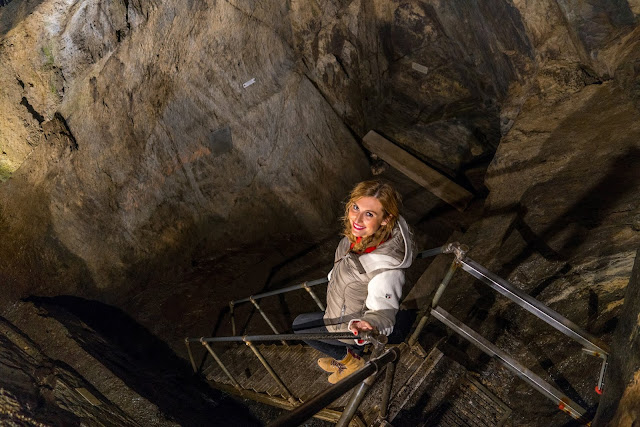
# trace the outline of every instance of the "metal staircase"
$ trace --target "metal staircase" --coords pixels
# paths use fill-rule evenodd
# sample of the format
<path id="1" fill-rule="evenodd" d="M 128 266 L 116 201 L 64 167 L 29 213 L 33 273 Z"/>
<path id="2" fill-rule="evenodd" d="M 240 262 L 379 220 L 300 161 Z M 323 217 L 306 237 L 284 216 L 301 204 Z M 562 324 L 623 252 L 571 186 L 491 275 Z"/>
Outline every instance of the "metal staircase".
<path id="1" fill-rule="evenodd" d="M 207 364 L 202 372 L 208 381 L 214 383 L 217 388 L 287 409 L 292 409 L 296 406 L 290 402 L 278 384 L 246 345 L 238 345 L 228 350 L 219 357 L 241 388 L 241 392 L 234 386 L 233 382 L 215 362 Z M 317 359 L 325 356 L 314 349 L 302 344 L 285 346 L 280 344 L 257 345 L 262 356 L 266 359 L 297 402 L 306 402 L 331 387 L 327 380 L 327 374 L 318 368 Z M 400 353 L 392 383 L 390 405 L 401 408 L 402 400 L 407 398 L 416 384 L 416 379 L 422 379 L 428 375 L 443 355 L 435 348 L 427 358 L 412 352 L 407 344 L 398 345 Z M 360 406 L 356 425 L 371 425 L 378 415 L 379 405 L 384 386 L 384 377 L 378 377 Z M 344 408 L 348 403 L 349 395 L 345 394 L 331 403 L 315 416 L 328 421 L 337 422 Z"/>
<path id="2" fill-rule="evenodd" d="M 558 408 L 584 424 L 588 424 L 585 410 L 551 385 L 438 306 L 439 299 L 459 267 L 583 346 L 585 353 L 602 358 L 603 362 L 596 390 L 602 392 L 608 353 L 607 347 L 573 323 L 467 257 L 467 248 L 456 243 L 419 253 L 421 258 L 443 254 L 455 254 L 454 259 L 433 300 L 431 308 L 422 308 L 423 315 L 410 338 L 403 344 L 386 346 L 386 337 L 370 332 L 358 337 L 371 341 L 373 349 L 369 362 L 362 369 L 332 386 L 326 382 L 327 375 L 317 365 L 317 359 L 324 356 L 314 349 L 291 341 L 354 338 L 350 333 L 300 334 L 280 334 L 257 303 L 262 298 L 301 289 L 310 293 L 320 309 L 325 308 L 309 287 L 327 283 L 325 278 L 230 302 L 234 337 L 186 338 L 185 342 L 194 371 L 199 372 L 216 388 L 292 411 L 272 426 L 289 426 L 298 425 L 312 416 L 342 425 L 388 425 L 404 408 L 438 365 L 447 358 L 435 347 L 426 353 L 417 341 L 429 318 L 435 318 L 489 355 L 556 404 Z M 447 405 L 435 409 L 423 425 L 501 426 L 512 411 L 474 378 L 465 375 L 457 381 L 458 388 L 449 392 Z M 273 331 L 273 335 L 236 336 L 233 307 L 244 302 L 251 302 Z M 210 356 L 198 370 L 190 347 L 194 343 L 202 344 Z M 222 344 L 227 347 L 221 352 L 218 346 Z M 376 375 L 384 370 L 385 375 Z"/>

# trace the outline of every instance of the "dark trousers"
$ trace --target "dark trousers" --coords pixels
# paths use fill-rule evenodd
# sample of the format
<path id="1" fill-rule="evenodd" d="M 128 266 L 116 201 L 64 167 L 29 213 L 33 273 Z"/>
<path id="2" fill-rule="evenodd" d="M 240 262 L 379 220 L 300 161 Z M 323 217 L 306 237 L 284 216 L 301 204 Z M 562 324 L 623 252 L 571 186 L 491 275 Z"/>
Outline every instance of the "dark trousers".
<path id="1" fill-rule="evenodd" d="M 365 347 L 354 344 L 347 344 L 337 340 L 329 339 L 323 340 L 303 341 L 308 345 L 337 360 L 341 360 L 346 357 L 348 349 L 358 356 L 362 355 Z M 297 316 L 292 325 L 294 333 L 329 333 L 323 321 L 324 312 L 314 312 L 312 313 L 304 313 Z"/>

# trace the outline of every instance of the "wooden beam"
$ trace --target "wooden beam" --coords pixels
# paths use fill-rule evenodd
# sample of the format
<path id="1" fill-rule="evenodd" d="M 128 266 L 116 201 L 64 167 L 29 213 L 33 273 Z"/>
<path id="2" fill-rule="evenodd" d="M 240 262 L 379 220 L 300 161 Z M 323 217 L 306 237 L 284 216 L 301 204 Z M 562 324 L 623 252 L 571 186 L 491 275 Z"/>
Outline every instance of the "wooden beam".
<path id="1" fill-rule="evenodd" d="M 471 193 L 434 169 L 428 166 L 418 159 L 374 131 L 369 131 L 363 139 L 364 146 L 370 151 L 375 154 L 408 177 L 460 211 L 465 209 L 473 197 Z"/>

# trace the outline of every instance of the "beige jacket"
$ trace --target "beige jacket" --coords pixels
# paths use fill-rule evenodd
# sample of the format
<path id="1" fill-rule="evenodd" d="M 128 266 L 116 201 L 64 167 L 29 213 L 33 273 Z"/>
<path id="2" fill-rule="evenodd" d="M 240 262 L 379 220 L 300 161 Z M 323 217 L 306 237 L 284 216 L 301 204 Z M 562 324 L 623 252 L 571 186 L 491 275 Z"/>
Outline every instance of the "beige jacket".
<path id="1" fill-rule="evenodd" d="M 412 237 L 404 218 L 399 217 L 390 239 L 368 254 L 358 255 L 350 251 L 350 242 L 346 237 L 341 240 L 335 253 L 334 266 L 329 275 L 329 284 L 327 290 L 327 306 L 324 316 L 325 325 L 330 332 L 347 332 L 350 320 L 365 320 L 385 335 L 391 334 L 402 294 L 402 288 L 405 282 L 404 270 L 412 264 L 414 254 Z"/>

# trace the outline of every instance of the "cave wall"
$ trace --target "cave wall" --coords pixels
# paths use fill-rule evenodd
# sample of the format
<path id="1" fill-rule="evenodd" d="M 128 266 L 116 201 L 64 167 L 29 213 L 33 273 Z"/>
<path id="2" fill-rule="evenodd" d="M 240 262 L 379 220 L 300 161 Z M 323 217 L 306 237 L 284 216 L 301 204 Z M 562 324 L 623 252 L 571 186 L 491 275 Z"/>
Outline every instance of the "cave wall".
<path id="1" fill-rule="evenodd" d="M 459 3 L 366 1 L 258 3 L 224 2 L 61 1 L 11 1 L 0 9 L 1 146 L 0 171 L 4 233 L 2 253 L 31 253 L 4 260 L 3 275 L 14 283 L 40 283 L 32 265 L 49 265 L 65 285 L 78 289 L 103 288 L 150 278 L 147 274 L 169 264 L 188 263 L 196 254 L 258 240 L 277 232 L 309 237 L 331 225 L 338 211 L 337 204 L 350 185 L 368 174 L 366 159 L 357 139 L 373 128 L 464 185 L 466 169 L 488 164 L 503 134 L 508 131 L 525 100 L 534 93 L 568 85 L 578 87 L 611 77 L 616 54 L 600 55 L 635 25 L 634 7 L 624 2 L 463 2 Z M 64 157 L 46 142 L 45 127 L 66 127 L 68 149 Z M 245 88 L 242 84 L 254 78 L 256 83 Z"/>
<path id="2" fill-rule="evenodd" d="M 594 391 L 600 368 L 600 360 L 582 354 L 580 347 L 483 285 L 467 277 L 460 277 L 440 304 L 544 379 L 549 381 L 586 409 L 589 417 L 593 417 L 600 402 L 606 402 L 595 425 L 607 425 L 605 420 L 627 420 L 636 418 L 632 403 L 615 407 L 627 387 L 625 398 L 631 403 L 635 396 L 635 354 L 628 351 L 637 317 L 636 284 L 632 272 L 640 240 L 638 217 L 640 202 L 637 191 L 640 175 L 637 163 L 640 158 L 640 113 L 637 94 L 632 88 L 638 77 L 635 68 L 640 50 L 638 28 L 615 44 L 615 55 L 608 51 L 602 54 L 610 59 L 610 78 L 601 81 L 579 73 L 563 84 L 562 74 L 545 74 L 539 77 L 508 134 L 503 137 L 487 172 L 485 182 L 489 190 L 481 220 L 473 224 L 461 240 L 472 248 L 469 254 L 472 258 L 611 346 L 613 372 L 607 378 L 602 397 Z M 513 420 L 516 425 L 562 425 L 568 418 L 546 399 L 493 361 L 483 360 L 477 351 L 469 350 L 470 357 L 485 383 L 511 407 L 518 408 Z"/>
<path id="3" fill-rule="evenodd" d="M 640 411 L 638 405 L 640 401 L 640 341 L 639 337 L 640 327 L 640 252 L 636 257 L 630 281 L 624 296 L 625 303 L 620 315 L 620 321 L 613 338 L 613 349 L 625 349 L 613 353 L 609 365 L 606 376 L 606 386 L 609 390 L 603 395 L 593 425 L 626 426 L 637 424 L 640 419 Z"/>
<path id="4" fill-rule="evenodd" d="M 18 255 L 3 262 L 3 275 L 18 288 L 37 284 L 39 293 L 114 287 L 129 281 L 145 281 L 155 270 L 188 262 L 197 254 L 221 252 L 232 246 L 254 242 L 278 232 L 312 240 L 332 226 L 346 190 L 368 172 L 366 158 L 351 133 L 307 78 L 297 71 L 285 7 L 257 10 L 230 3 L 181 3 L 159 7 L 152 3 L 116 2 L 44 2 L 34 7 L 31 15 L 6 33 L 3 40 L 3 106 L 7 111 L 3 145 L 15 149 L 6 153 L 5 170 L 20 166 L 2 187 L 3 252 Z M 48 126 L 65 128 L 70 149 L 62 156 L 42 131 Z M 41 285 L 35 265 L 49 266 L 61 280 Z M 253 78 L 257 81 L 244 89 L 243 83 Z"/>

